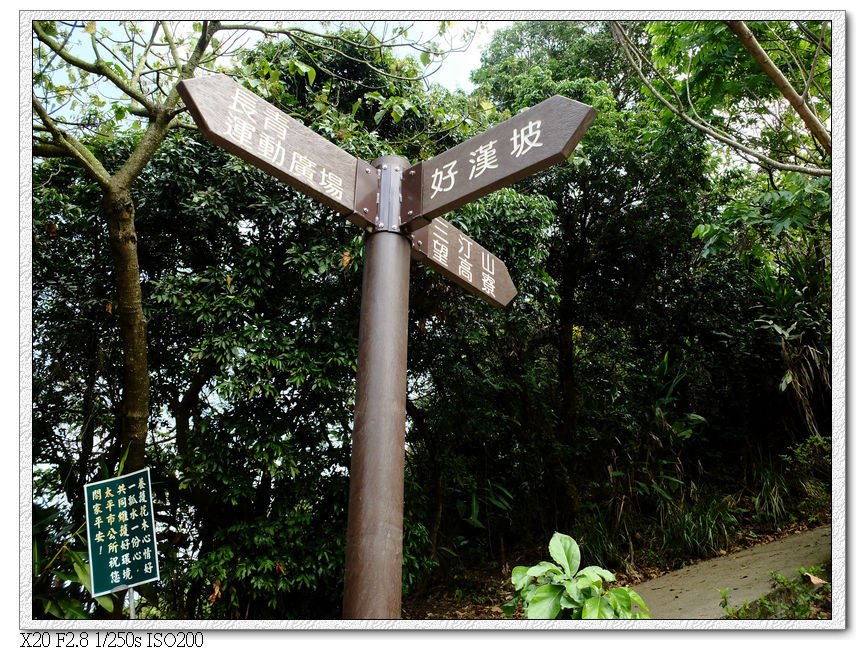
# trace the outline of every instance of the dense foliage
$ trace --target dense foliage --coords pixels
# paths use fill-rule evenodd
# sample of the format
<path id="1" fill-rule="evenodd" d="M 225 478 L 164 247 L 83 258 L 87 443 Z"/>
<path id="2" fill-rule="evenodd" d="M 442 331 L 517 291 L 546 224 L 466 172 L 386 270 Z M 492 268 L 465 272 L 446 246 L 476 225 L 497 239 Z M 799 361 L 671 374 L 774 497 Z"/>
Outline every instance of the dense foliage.
<path id="1" fill-rule="evenodd" d="M 644 562 L 668 564 L 717 552 L 744 530 L 822 517 L 828 509 L 831 349 L 830 183 L 827 177 L 743 165 L 658 102 L 626 62 L 612 25 L 529 22 L 497 32 L 474 78 L 479 87 L 471 97 L 418 82 L 421 64 L 369 45 L 363 32 L 304 44 L 271 39 L 236 56 L 235 78 L 341 147 L 367 160 L 394 153 L 414 161 L 427 158 L 556 93 L 594 106 L 600 114 L 570 160 L 450 213 L 447 218 L 504 260 L 520 292 L 509 311 L 497 312 L 429 270 L 413 266 L 410 308 L 404 590 L 416 594 L 460 562 L 509 562 L 514 551 L 543 545 L 557 529 L 573 536 L 588 561 L 622 571 Z M 341 595 L 363 240 L 355 226 L 187 130 L 174 128 L 160 144 L 132 186 L 150 385 L 146 457 L 155 490 L 163 580 L 142 588 L 144 616 L 164 618 L 338 618 Z M 126 459 L 119 435 L 124 366 L 114 261 L 99 186 L 73 158 L 39 159 L 33 171 L 33 316 L 34 616 L 121 616 L 118 606 L 89 599 L 75 558 L 84 557 L 82 485 L 120 471 Z M 739 86 L 721 83 L 723 70 L 697 77 L 718 105 L 756 111 L 740 98 L 770 98 L 774 89 L 749 67 Z M 141 143 L 142 132 L 133 127 L 81 137 L 108 169 L 123 164 Z M 660 70 L 682 65 L 660 35 L 688 38 L 682 25 L 655 23 L 637 44 Z M 766 131 L 765 143 L 777 157 L 805 142 L 801 128 L 788 118 L 789 137 Z M 739 51 L 713 60 L 732 75 L 748 61 Z M 708 57 L 715 26 L 696 24 L 694 36 Z M 795 40 L 802 32 L 793 25 L 769 25 L 777 39 Z M 812 82 L 829 93 L 822 54 Z M 821 46 L 804 37 L 795 50 L 802 58 Z M 816 148 L 801 155 L 811 164 L 829 164 Z M 736 41 L 716 32 L 729 49 Z"/>

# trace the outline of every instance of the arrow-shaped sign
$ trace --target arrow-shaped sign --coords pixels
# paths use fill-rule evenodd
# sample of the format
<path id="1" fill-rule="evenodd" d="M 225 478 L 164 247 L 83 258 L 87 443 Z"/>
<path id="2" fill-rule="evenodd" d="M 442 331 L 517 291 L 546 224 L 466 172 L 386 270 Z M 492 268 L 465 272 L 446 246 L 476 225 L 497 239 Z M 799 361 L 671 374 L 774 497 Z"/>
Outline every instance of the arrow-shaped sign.
<path id="1" fill-rule="evenodd" d="M 206 77 L 186 80 L 179 84 L 178 90 L 198 127 L 207 139 L 330 207 L 362 227 L 374 222 L 377 179 L 371 164 L 355 157 L 321 136 L 225 75 L 214 75 Z"/>
<path id="2" fill-rule="evenodd" d="M 413 167 L 409 172 L 419 176 L 419 207 L 410 215 L 403 211 L 403 224 L 409 230 L 415 230 L 440 215 L 561 161 L 568 157 L 598 114 L 592 107 L 564 97 L 556 95 L 475 137 Z"/>
<path id="3" fill-rule="evenodd" d="M 501 260 L 463 233 L 455 226 L 442 218 L 437 218 L 424 228 L 412 233 L 413 257 L 447 277 L 470 293 L 477 296 L 496 307 L 505 307 L 513 300 L 517 292 L 505 265 Z"/>
<path id="4" fill-rule="evenodd" d="M 346 558 L 344 615 L 349 618 L 399 618 L 401 607 L 402 537 L 396 533 L 403 521 L 403 492 L 409 262 L 409 249 L 405 234 L 411 232 L 413 255 L 473 294 L 498 307 L 506 307 L 517 293 L 503 262 L 439 215 L 567 158 L 596 116 L 595 109 L 557 95 L 436 157 L 409 168 L 408 160 L 388 155 L 371 164 L 349 154 L 224 75 L 185 80 L 177 88 L 204 137 L 330 207 L 368 231 L 362 296 Z"/>

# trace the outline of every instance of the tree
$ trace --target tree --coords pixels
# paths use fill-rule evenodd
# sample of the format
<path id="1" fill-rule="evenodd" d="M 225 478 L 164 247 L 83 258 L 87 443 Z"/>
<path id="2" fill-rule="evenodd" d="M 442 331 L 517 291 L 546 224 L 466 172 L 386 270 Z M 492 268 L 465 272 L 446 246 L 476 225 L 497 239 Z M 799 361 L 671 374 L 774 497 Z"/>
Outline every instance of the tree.
<path id="1" fill-rule="evenodd" d="M 681 298 L 680 289 L 663 296 L 664 310 L 653 288 L 660 283 L 684 288 L 685 267 L 667 261 L 691 250 L 690 236 L 705 186 L 706 153 L 701 141 L 676 125 L 663 123 L 652 110 L 639 103 L 605 25 L 574 23 L 518 23 L 512 29 L 498 33 L 474 78 L 492 91 L 501 90 L 497 100 L 514 112 L 556 92 L 593 105 L 600 113 L 569 164 L 560 166 L 530 181 L 532 188 L 555 201 L 557 220 L 547 268 L 556 283 L 558 299 L 552 324 L 555 331 L 558 386 L 554 428 L 550 442 L 558 492 L 553 503 L 563 521 L 573 521 L 580 501 L 577 480 L 580 457 L 590 453 L 583 430 L 593 427 L 589 414 L 616 399 L 612 394 L 595 396 L 580 375 L 581 357 L 589 350 L 601 351 L 606 347 L 651 346 L 647 361 L 662 355 L 668 344 L 662 331 L 646 331 L 670 320 L 669 309 Z M 613 86 L 596 80 L 612 72 Z M 552 484 L 545 485 L 547 495 L 557 494 Z M 527 49 L 532 58 L 522 59 Z"/>
<path id="2" fill-rule="evenodd" d="M 177 82 L 218 65 L 219 57 L 231 52 L 231 45 L 219 43 L 215 35 L 225 33 L 232 42 L 239 33 L 259 32 L 269 38 L 284 37 L 298 52 L 287 63 L 288 74 L 299 73 L 313 86 L 316 70 L 328 72 L 333 78 L 344 79 L 338 68 L 330 69 L 324 59 L 336 52 L 341 65 L 350 59 L 368 72 L 378 72 L 385 78 L 417 80 L 423 77 L 418 71 L 407 77 L 393 60 L 383 65 L 384 51 L 406 44 L 406 29 L 400 28 L 396 34 L 378 39 L 371 29 L 348 36 L 317 34 L 304 28 L 267 24 L 231 24 L 209 21 L 194 25 L 194 33 L 184 33 L 183 25 L 154 20 L 150 28 L 127 21 L 115 27 L 95 23 L 34 21 L 34 89 L 33 96 L 34 130 L 33 149 L 35 157 L 70 157 L 83 167 L 102 189 L 102 209 L 111 242 L 117 309 L 123 353 L 122 396 L 119 426 L 112 465 L 125 453 L 127 470 L 142 468 L 150 409 L 147 322 L 142 305 L 133 186 L 171 129 L 184 125 L 183 110 L 176 88 Z M 135 148 L 124 159 L 107 161 L 81 135 L 90 132 L 107 139 L 124 126 L 127 114 L 137 118 L 132 126 L 138 136 Z M 422 43 L 408 41 L 427 63 L 447 53 L 432 40 Z M 334 46 L 347 45 L 371 57 L 352 56 Z M 86 44 L 76 41 L 84 31 Z"/>
<path id="3" fill-rule="evenodd" d="M 831 116 L 831 22 L 767 22 L 756 25 L 756 34 L 743 21 L 711 22 L 652 22 L 645 26 L 611 21 L 611 29 L 628 63 L 650 93 L 671 113 L 756 164 L 770 170 L 791 171 L 828 177 L 832 139 L 826 126 Z"/>
<path id="4" fill-rule="evenodd" d="M 598 562 L 633 561 L 636 532 L 668 552 L 702 553 L 723 538 L 732 516 L 723 495 L 738 489 L 751 490 L 761 473 L 802 437 L 804 422 L 826 422 L 826 318 L 828 281 L 824 255 L 828 159 L 792 111 L 775 111 L 776 88 L 726 26 L 710 23 L 597 24 L 531 22 L 498 32 L 474 77 L 498 107 L 516 111 L 556 91 L 596 106 L 600 114 L 569 163 L 526 181 L 520 189 L 539 192 L 557 204 L 547 268 L 555 282 L 557 302 L 550 304 L 545 354 L 543 386 L 554 385 L 542 407 L 532 407 L 550 418 L 528 424 L 536 439 L 530 457 L 546 459 L 543 467 L 526 474 L 525 497 L 513 507 L 541 527 L 579 526 Z M 780 164 L 760 177 L 707 139 L 709 126 L 732 130 L 737 124 L 752 150 Z M 629 60 L 641 52 L 667 79 L 648 88 Z M 795 56 L 815 63 L 814 79 L 825 92 L 824 55 L 805 45 Z M 700 130 L 672 112 L 682 102 L 707 119 Z M 808 398 L 795 400 L 778 388 L 794 377 Z M 675 528 L 696 531 L 690 540 L 669 535 Z M 738 488 L 716 478 L 734 469 Z M 695 529 L 688 521 L 712 521 L 716 529 Z M 783 167 L 817 169 L 813 179 Z M 663 102 L 654 95 L 675 90 L 679 98 Z M 821 97 L 814 110 L 825 119 L 827 105 Z M 643 45 L 623 50 L 622 37 Z"/>
<path id="5" fill-rule="evenodd" d="M 145 450 L 152 464 L 165 572 L 161 593 L 144 588 L 148 615 L 164 617 L 333 616 L 338 613 L 356 341 L 361 238 L 343 219 L 183 129 L 173 129 L 139 174 L 136 190 L 136 231 L 143 313 L 148 317 L 151 425 Z M 100 245 L 105 229 L 96 200 L 102 189 L 73 158 L 47 158 L 35 167 L 34 309 L 37 320 L 34 429 L 34 462 L 49 467 L 39 475 L 37 508 L 48 502 L 75 521 L 81 518 L 79 485 L 96 475 L 114 473 L 104 450 L 112 450 L 122 397 L 111 371 L 121 359 L 113 340 L 118 309 L 108 281 L 112 270 Z M 442 101 L 442 89 L 433 90 L 440 101 L 425 101 L 417 63 L 396 61 L 380 47 L 352 49 L 365 33 L 346 35 L 322 55 L 315 85 L 309 88 L 310 70 L 295 64 L 296 73 L 278 78 L 302 52 L 283 43 L 267 42 L 237 56 L 237 75 L 353 154 L 369 159 L 394 151 L 408 153 L 453 137 L 473 122 L 456 118 L 468 110 L 466 101 Z M 82 551 L 59 518 L 39 535 L 41 558 L 34 568 L 39 589 L 38 614 L 93 607 L 81 592 L 58 592 L 56 576 L 70 560 L 60 549 Z M 81 134 L 81 142 L 108 166 L 133 156 L 140 139 L 135 131 L 109 138 Z M 418 138 L 412 118 L 392 108 L 380 115 L 381 104 L 396 99 L 428 129 Z M 321 71 L 338 64 L 352 67 L 366 86 Z M 379 139 L 385 128 L 401 149 Z M 311 553 L 310 538 L 322 544 Z"/>
<path id="6" fill-rule="evenodd" d="M 161 65 L 155 69 L 146 65 L 161 32 L 168 47 L 167 69 L 179 79 L 190 78 L 204 59 L 219 25 L 213 21 L 204 25 L 185 61 L 180 60 L 176 41 L 166 23 L 156 23 L 148 40 L 136 57 L 135 47 L 140 47 L 138 29 L 130 29 L 127 40 L 119 45 L 120 54 L 132 55 L 126 70 L 113 57 L 105 59 L 113 39 L 108 32 L 98 33 L 94 22 L 84 26 L 93 49 L 93 59 L 87 60 L 74 54 L 68 44 L 78 24 L 66 25 L 33 21 L 34 43 L 34 155 L 39 156 L 65 156 L 74 158 L 101 188 L 102 211 L 108 227 L 113 263 L 123 358 L 122 399 L 114 463 L 125 451 L 129 470 L 144 467 L 144 450 L 150 414 L 149 401 L 149 372 L 147 358 L 146 320 L 142 303 L 132 187 L 143 169 L 177 121 L 179 97 L 173 84 L 164 86 L 160 74 L 165 72 Z M 107 162 L 86 145 L 67 127 L 88 126 L 96 122 L 72 124 L 57 114 L 72 94 L 69 88 L 53 81 L 60 66 L 89 86 L 96 79 L 110 84 L 132 101 L 132 112 L 146 118 L 147 124 L 135 148 L 125 160 Z M 115 114 L 123 114 L 127 108 L 121 104 Z"/>
<path id="7" fill-rule="evenodd" d="M 656 22 L 645 25 L 610 24 L 625 57 L 646 88 L 667 111 L 729 148 L 753 165 L 738 165 L 729 160 L 724 173 L 740 189 L 723 211 L 695 229 L 695 236 L 705 240 L 704 257 L 739 245 L 741 252 L 752 259 L 754 284 L 763 295 L 763 308 L 754 322 L 761 328 L 776 332 L 780 355 L 786 368 L 779 382 L 783 390 L 791 386 L 807 430 L 815 434 L 829 431 L 830 354 L 828 296 L 831 288 L 828 197 L 830 192 L 832 92 L 831 79 L 832 21 L 743 22 L 739 21 L 686 23 Z"/>

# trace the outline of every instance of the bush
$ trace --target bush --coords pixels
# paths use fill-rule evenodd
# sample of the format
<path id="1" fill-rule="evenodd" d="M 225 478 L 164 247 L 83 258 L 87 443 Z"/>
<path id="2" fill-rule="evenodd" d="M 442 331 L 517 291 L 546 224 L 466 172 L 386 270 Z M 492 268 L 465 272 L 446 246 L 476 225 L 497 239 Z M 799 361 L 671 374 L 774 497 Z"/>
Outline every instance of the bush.
<path id="1" fill-rule="evenodd" d="M 728 545 L 737 527 L 737 517 L 730 499 L 713 497 L 700 500 L 692 504 L 686 501 L 665 503 L 661 512 L 662 516 L 663 546 L 665 550 L 703 557 L 714 555 Z"/>
<path id="2" fill-rule="evenodd" d="M 529 619 L 644 619 L 651 617 L 643 599 L 633 590 L 628 587 L 607 588 L 605 582 L 615 581 L 615 575 L 598 566 L 589 566 L 578 571 L 581 560 L 580 548 L 572 537 L 555 532 L 549 544 L 550 555 L 557 564 L 542 562 L 532 567 L 514 566 L 511 581 L 518 594 L 502 608 L 511 616 L 515 610 L 519 603 Z"/>
<path id="3" fill-rule="evenodd" d="M 727 619 L 768 619 L 772 620 L 783 619 L 799 620 L 812 619 L 831 619 L 831 584 L 819 576 L 829 576 L 830 572 L 825 567 L 812 567 L 807 569 L 802 568 L 798 569 L 799 579 L 791 579 L 774 572 L 769 573 L 775 586 L 771 593 L 738 608 L 729 607 L 727 603 L 728 594 L 726 590 L 721 590 L 721 606 L 725 611 Z"/>
<path id="4" fill-rule="evenodd" d="M 831 441 L 829 437 L 813 434 L 803 442 L 791 448 L 790 454 L 780 456 L 786 465 L 786 473 L 793 486 L 792 490 L 797 500 L 796 508 L 800 516 L 808 520 L 815 521 L 828 510 L 831 504 Z"/>

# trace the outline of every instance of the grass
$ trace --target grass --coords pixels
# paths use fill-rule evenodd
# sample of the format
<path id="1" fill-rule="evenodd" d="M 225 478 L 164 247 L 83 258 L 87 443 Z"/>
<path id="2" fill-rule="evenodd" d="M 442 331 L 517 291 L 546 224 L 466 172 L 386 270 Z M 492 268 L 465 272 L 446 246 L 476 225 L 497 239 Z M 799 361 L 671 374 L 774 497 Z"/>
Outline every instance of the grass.
<path id="1" fill-rule="evenodd" d="M 725 619 L 770 620 L 809 620 L 832 619 L 831 583 L 827 581 L 832 573 L 826 567 L 813 567 L 806 569 L 800 567 L 798 577 L 792 579 L 773 572 L 770 575 L 774 584 L 773 592 L 738 608 L 728 607 L 728 590 L 721 590 L 721 607 L 726 611 Z"/>

